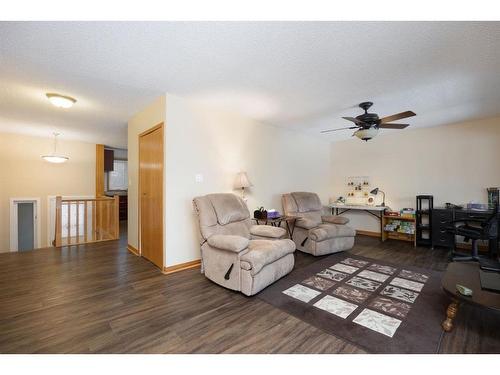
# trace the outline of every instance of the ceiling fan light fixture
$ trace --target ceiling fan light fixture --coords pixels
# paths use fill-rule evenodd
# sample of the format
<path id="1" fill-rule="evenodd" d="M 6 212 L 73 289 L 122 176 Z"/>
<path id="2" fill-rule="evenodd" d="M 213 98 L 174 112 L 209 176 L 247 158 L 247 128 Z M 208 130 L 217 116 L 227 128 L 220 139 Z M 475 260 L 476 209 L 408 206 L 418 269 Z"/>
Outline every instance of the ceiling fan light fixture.
<path id="1" fill-rule="evenodd" d="M 404 129 L 409 126 L 409 124 L 391 123 L 393 121 L 414 116 L 417 115 L 412 111 L 407 111 L 388 116 L 381 118 L 375 113 L 368 113 L 369 108 L 373 105 L 373 102 L 363 102 L 358 105 L 363 109 L 364 113 L 355 117 L 341 117 L 355 124 L 355 126 L 336 129 L 329 129 L 321 131 L 321 133 L 328 133 L 341 130 L 350 129 L 358 129 L 351 135 L 357 137 L 362 140 L 367 141 L 373 138 L 377 135 L 380 128 L 387 129 Z"/>
<path id="2" fill-rule="evenodd" d="M 55 93 L 46 93 L 46 95 L 49 100 L 55 107 L 62 108 L 69 108 L 73 106 L 76 102 L 76 99 L 73 98 L 69 96 L 62 95 Z"/>
<path id="3" fill-rule="evenodd" d="M 367 141 L 375 137 L 378 133 L 379 129 L 375 127 L 371 127 L 369 128 L 363 128 L 358 130 L 353 134 L 357 137 L 362 140 Z"/>

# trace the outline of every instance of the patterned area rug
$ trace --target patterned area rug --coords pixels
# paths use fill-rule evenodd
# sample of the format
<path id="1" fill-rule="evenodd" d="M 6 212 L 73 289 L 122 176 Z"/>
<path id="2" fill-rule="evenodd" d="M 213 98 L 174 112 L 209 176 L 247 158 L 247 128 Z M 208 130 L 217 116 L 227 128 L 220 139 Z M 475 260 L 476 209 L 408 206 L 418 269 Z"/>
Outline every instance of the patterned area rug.
<path id="1" fill-rule="evenodd" d="M 399 266 L 376 260 L 351 255 L 347 253 L 338 253 L 330 256 L 299 270 L 295 270 L 260 293 L 258 297 L 296 317 L 331 334 L 349 341 L 369 352 L 376 353 L 437 353 L 442 332 L 441 326 L 448 301 L 441 289 L 441 279 L 442 273 L 413 267 Z"/>

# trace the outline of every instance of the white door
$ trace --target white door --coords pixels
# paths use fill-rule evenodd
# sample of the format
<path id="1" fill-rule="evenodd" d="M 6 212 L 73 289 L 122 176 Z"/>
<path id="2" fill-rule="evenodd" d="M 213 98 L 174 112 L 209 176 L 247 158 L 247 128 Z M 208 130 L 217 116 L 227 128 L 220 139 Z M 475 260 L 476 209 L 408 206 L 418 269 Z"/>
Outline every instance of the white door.
<path id="1" fill-rule="evenodd" d="M 40 198 L 10 198 L 10 251 L 22 251 L 31 250 L 40 247 L 40 222 L 39 220 Z"/>

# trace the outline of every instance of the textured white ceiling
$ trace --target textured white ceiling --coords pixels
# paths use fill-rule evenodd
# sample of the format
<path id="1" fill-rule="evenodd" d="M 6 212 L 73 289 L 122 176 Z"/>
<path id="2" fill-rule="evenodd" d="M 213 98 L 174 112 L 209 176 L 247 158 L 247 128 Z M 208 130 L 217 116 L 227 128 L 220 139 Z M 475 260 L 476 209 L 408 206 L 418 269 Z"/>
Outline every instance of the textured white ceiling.
<path id="1" fill-rule="evenodd" d="M 1 22 L 0 30 L 0 129 L 48 135 L 58 129 L 67 137 L 120 146 L 126 146 L 126 122 L 131 115 L 164 92 L 193 98 L 211 105 L 235 111 L 267 123 L 307 132 L 332 140 L 350 137 L 350 130 L 320 136 L 319 130 L 350 125 L 340 116 L 353 116 L 361 113 L 356 103 L 368 100 L 376 102 L 372 110 L 382 116 L 412 109 L 418 116 L 408 120 L 412 127 L 437 125 L 500 114 L 500 23 L 496 22 L 160 22 L 153 23 L 123 22 L 84 23 L 79 22 Z M 78 102 L 71 110 L 59 110 L 51 106 L 43 95 L 50 90 L 77 97 Z"/>

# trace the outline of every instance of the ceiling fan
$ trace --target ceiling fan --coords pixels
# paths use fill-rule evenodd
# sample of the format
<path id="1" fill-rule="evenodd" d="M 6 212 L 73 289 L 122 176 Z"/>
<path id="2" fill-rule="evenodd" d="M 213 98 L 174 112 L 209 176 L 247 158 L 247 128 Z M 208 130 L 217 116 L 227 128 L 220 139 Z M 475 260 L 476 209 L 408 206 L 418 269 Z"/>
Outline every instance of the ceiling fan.
<path id="1" fill-rule="evenodd" d="M 340 130 L 351 129 L 358 129 L 352 134 L 363 140 L 367 141 L 375 137 L 378 133 L 379 129 L 403 129 L 409 126 L 408 124 L 389 123 L 393 121 L 410 117 L 417 115 L 411 111 L 407 111 L 381 118 L 380 119 L 376 113 L 368 113 L 368 109 L 374 104 L 371 102 L 363 102 L 358 105 L 366 112 L 356 117 L 344 117 L 342 118 L 352 122 L 356 125 L 355 126 L 321 131 L 321 133 L 326 133 Z"/>

